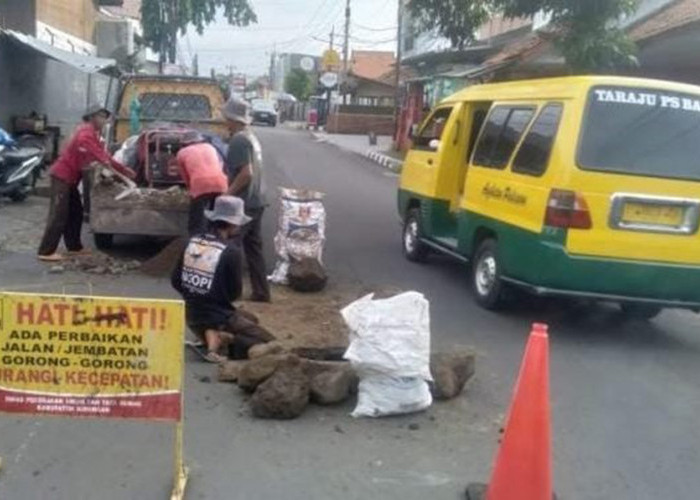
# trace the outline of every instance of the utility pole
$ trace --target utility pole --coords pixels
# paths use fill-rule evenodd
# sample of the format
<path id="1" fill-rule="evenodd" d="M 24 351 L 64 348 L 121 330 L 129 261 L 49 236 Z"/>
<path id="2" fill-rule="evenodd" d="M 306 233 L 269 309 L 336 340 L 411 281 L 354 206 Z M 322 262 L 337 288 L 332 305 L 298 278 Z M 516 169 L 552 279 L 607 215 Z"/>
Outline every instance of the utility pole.
<path id="1" fill-rule="evenodd" d="M 343 48 L 343 76 L 342 81 L 344 85 L 346 82 L 349 69 L 349 43 L 350 27 L 351 9 L 350 4 L 351 0 L 347 0 L 346 4 L 345 15 L 344 45 Z M 347 105 L 347 94 L 346 89 L 343 89 L 343 103 Z"/>
<path id="2" fill-rule="evenodd" d="M 399 150 L 401 141 L 399 135 L 400 135 L 401 101 L 402 91 L 400 87 L 401 81 L 401 65 L 403 49 L 403 21 L 402 8 L 403 0 L 398 0 L 398 7 L 397 42 L 396 72 L 395 73 L 395 119 L 394 142 L 394 149 Z"/>
<path id="3" fill-rule="evenodd" d="M 333 26 L 330 35 L 330 50 L 332 51 L 334 48 L 334 40 L 335 30 L 335 26 Z"/>

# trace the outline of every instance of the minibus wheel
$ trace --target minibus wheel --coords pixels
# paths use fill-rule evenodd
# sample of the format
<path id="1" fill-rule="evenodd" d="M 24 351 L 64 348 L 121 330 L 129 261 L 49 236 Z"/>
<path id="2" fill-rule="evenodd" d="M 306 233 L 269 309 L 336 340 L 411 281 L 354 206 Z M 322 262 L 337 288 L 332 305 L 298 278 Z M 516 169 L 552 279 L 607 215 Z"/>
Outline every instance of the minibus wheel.
<path id="1" fill-rule="evenodd" d="M 426 261 L 428 253 L 428 247 L 421 240 L 422 231 L 420 221 L 420 212 L 418 208 L 409 209 L 404 222 L 403 235 L 403 251 L 405 256 L 409 261 L 422 263 Z"/>
<path id="2" fill-rule="evenodd" d="M 645 320 L 650 320 L 659 315 L 662 310 L 661 307 L 652 305 L 635 303 L 621 303 L 620 306 L 624 315 L 630 319 Z"/>
<path id="3" fill-rule="evenodd" d="M 476 301 L 480 306 L 490 310 L 498 309 L 503 304 L 503 283 L 501 279 L 501 268 L 498 256 L 498 248 L 497 241 L 493 239 L 486 239 L 479 245 L 474 257 L 472 268 L 472 286 L 475 296 Z"/>

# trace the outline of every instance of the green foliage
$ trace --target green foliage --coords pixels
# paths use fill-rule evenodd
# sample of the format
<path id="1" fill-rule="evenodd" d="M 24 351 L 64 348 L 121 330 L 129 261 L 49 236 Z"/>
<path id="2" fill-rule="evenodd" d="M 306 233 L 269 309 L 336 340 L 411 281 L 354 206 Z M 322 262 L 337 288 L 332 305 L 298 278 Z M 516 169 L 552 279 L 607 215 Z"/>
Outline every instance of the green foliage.
<path id="1" fill-rule="evenodd" d="M 175 63 L 176 56 L 178 32 L 184 35 L 191 24 L 199 34 L 203 33 L 205 27 L 216 19 L 217 10 L 222 8 L 226 19 L 231 25 L 244 26 L 257 22 L 257 18 L 248 0 L 143 0 L 141 10 L 144 39 L 148 46 L 161 54 L 162 61 L 166 55 L 169 62 Z"/>
<path id="2" fill-rule="evenodd" d="M 493 0 L 409 0 L 407 7 L 418 24 L 419 29 L 426 31 L 436 30 L 442 36 L 450 40 L 454 47 L 461 49 L 475 41 L 476 32 L 481 25 L 488 20 L 492 11 Z"/>
<path id="3" fill-rule="evenodd" d="M 312 92 L 312 83 L 307 73 L 303 70 L 299 68 L 294 68 L 286 76 L 284 85 L 286 92 L 292 95 L 300 101 L 307 101 Z"/>
<path id="4" fill-rule="evenodd" d="M 611 25 L 614 21 L 635 12 L 639 0 L 497 0 L 499 6 L 508 17 L 524 17 L 531 16 L 541 11 L 551 16 L 551 20 L 555 30 L 557 44 L 570 67 L 576 72 L 598 72 L 637 64 L 635 46 L 622 30 Z"/>
<path id="5" fill-rule="evenodd" d="M 408 7 L 422 30 L 436 30 L 441 35 L 449 39 L 455 48 L 463 48 L 474 41 L 474 32 L 494 13 L 501 12 L 508 17 L 531 17 L 540 12 L 550 15 L 556 44 L 572 70 L 582 73 L 599 72 L 637 64 L 635 46 L 623 31 L 613 26 L 614 21 L 635 12 L 639 0 L 409 0 Z"/>

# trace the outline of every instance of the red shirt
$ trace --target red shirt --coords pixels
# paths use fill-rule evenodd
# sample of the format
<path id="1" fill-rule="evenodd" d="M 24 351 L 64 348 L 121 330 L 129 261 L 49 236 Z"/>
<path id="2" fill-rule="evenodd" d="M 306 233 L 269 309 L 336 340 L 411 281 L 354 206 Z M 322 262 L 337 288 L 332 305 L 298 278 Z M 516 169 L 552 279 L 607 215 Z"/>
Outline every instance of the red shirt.
<path id="1" fill-rule="evenodd" d="M 196 198 L 205 194 L 224 194 L 228 189 L 228 179 L 223 170 L 223 166 L 216 150 L 212 145 L 205 143 L 200 143 L 182 148 L 178 153 L 176 158 L 181 175 L 187 186 L 191 197 Z"/>
<path id="2" fill-rule="evenodd" d="M 79 126 L 57 160 L 50 169 L 50 174 L 55 177 L 71 185 L 76 185 L 81 181 L 82 171 L 94 162 L 110 165 L 116 170 L 127 176 L 131 174 L 131 170 L 116 161 L 108 154 L 100 140 L 96 129 L 91 124 L 84 124 Z"/>

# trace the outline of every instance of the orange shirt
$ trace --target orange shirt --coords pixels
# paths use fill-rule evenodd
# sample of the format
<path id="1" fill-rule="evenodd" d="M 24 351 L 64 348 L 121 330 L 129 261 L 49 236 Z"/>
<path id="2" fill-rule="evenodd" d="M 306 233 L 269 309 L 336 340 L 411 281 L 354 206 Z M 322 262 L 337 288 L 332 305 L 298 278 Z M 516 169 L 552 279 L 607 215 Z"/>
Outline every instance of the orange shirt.
<path id="1" fill-rule="evenodd" d="M 178 153 L 176 158 L 180 172 L 187 186 L 190 195 L 193 199 L 206 194 L 224 194 L 228 189 L 228 180 L 223 170 L 223 165 L 214 147 L 207 143 L 199 143 L 182 148 Z"/>

